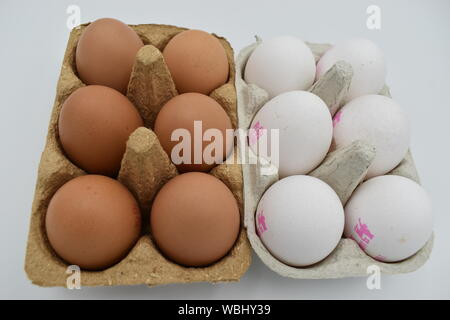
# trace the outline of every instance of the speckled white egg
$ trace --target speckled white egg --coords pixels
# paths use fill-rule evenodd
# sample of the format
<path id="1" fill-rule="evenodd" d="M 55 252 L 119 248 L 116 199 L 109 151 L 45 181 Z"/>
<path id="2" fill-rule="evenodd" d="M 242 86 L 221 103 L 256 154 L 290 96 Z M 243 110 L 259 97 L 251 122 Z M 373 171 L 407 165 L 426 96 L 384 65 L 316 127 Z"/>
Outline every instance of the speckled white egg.
<path id="1" fill-rule="evenodd" d="M 373 178 L 365 182 L 357 188 L 345 207 L 345 236 L 354 239 L 367 254 L 378 260 L 388 262 L 401 261 L 411 256 L 423 247 L 432 234 L 432 213 L 431 202 L 427 193 L 419 184 L 407 178 L 393 175 L 387 175 Z"/>
<path id="2" fill-rule="evenodd" d="M 251 125 L 249 135 L 249 144 L 254 153 L 272 162 L 279 170 L 279 176 L 284 177 L 297 174 L 306 174 L 320 164 L 329 150 L 332 139 L 332 121 L 328 106 L 317 96 L 307 91 L 291 91 L 277 96 L 265 104 L 256 114 Z M 278 130 L 278 140 L 272 133 L 273 129 Z M 277 145 L 279 153 L 265 151 L 276 150 Z"/>
<path id="3" fill-rule="evenodd" d="M 315 59 L 309 47 L 301 40 L 292 36 L 280 36 L 275 38 L 264 41 L 256 47 L 250 56 L 245 67 L 244 77 L 246 82 L 257 85 L 269 93 L 271 98 L 281 93 L 294 90 L 306 90 L 311 86 L 314 80 L 316 71 Z"/>
<path id="4" fill-rule="evenodd" d="M 336 193 L 324 182 L 314 177 L 302 175 L 286 177 L 272 185 L 263 195 L 257 207 L 255 219 L 257 233 L 265 246 L 275 258 L 286 264 L 297 267 L 310 265 L 320 261 L 329 255 L 336 247 L 342 235 L 344 224 L 344 211 L 341 203 Z"/>
<path id="5" fill-rule="evenodd" d="M 342 60 L 348 62 L 353 67 L 353 76 L 347 97 L 347 101 L 366 94 L 376 94 L 380 92 L 386 80 L 386 65 L 383 53 L 377 45 L 371 41 L 366 39 L 354 38 L 338 43 L 325 52 L 317 64 L 316 79 L 324 74 L 337 62 Z"/>
<path id="6" fill-rule="evenodd" d="M 410 138 L 409 120 L 401 106 L 392 99 L 381 95 L 366 95 L 357 98 L 347 103 L 333 118 L 334 131 L 333 135 L 336 148 L 344 147 L 356 140 L 362 140 L 372 144 L 376 149 L 376 156 L 368 171 L 366 178 L 369 178 L 387 173 L 396 167 L 406 155 L 409 146 Z"/>

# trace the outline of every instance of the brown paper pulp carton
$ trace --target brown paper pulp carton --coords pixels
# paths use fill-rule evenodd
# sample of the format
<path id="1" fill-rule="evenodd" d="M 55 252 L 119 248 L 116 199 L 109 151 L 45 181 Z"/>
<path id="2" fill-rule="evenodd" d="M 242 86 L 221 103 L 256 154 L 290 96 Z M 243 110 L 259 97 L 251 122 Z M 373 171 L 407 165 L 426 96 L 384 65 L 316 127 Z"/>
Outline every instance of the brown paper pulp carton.
<path id="1" fill-rule="evenodd" d="M 395 263 L 384 263 L 376 260 L 365 254 L 354 240 L 342 238 L 333 252 L 323 260 L 309 267 L 296 268 L 285 264 L 273 257 L 256 234 L 255 225 L 255 211 L 260 198 L 266 189 L 279 179 L 276 168 L 264 167 L 259 164 L 250 164 L 243 164 L 244 187 L 244 206 L 245 226 L 252 247 L 262 261 L 272 270 L 283 276 L 301 279 L 341 278 L 345 277 L 366 276 L 368 266 L 377 265 L 383 273 L 394 274 L 411 272 L 422 266 L 429 257 L 433 244 L 433 236 L 420 251 L 408 259 Z M 375 156 L 376 152 L 374 147 L 361 141 L 357 141 L 339 150 L 331 150 L 319 167 L 309 173 L 329 184 L 336 192 L 344 206 L 355 189 L 363 180 Z M 236 85 L 238 96 L 238 110 L 239 128 L 248 129 L 255 113 L 269 100 L 267 92 L 253 84 L 247 84 L 243 78 L 246 63 L 250 55 L 260 42 L 259 37 L 255 43 L 241 50 L 236 62 Z M 338 61 L 328 72 L 315 82 L 309 90 L 320 97 L 328 106 L 333 116 L 342 104 L 350 84 L 353 74 L 351 65 L 343 61 Z M 409 151 L 404 160 L 390 173 L 407 177 L 419 183 L 418 175 Z M 331 45 L 308 43 L 317 61 Z M 239 139 L 241 154 L 248 150 L 247 158 L 257 157 Z M 385 86 L 380 93 L 389 96 L 389 89 Z"/>
<path id="2" fill-rule="evenodd" d="M 127 94 L 142 116 L 145 126 L 136 130 L 129 138 L 118 178 L 134 195 L 140 204 L 144 228 L 143 233 L 128 255 L 117 264 L 102 271 L 81 271 L 81 286 L 124 285 L 134 285 L 141 284 L 154 285 L 176 283 L 238 281 L 248 268 L 251 260 L 251 251 L 243 224 L 237 240 L 230 252 L 219 261 L 208 267 L 196 268 L 183 267 L 168 260 L 160 253 L 153 243 L 148 231 L 148 216 L 153 198 L 165 182 L 179 174 L 162 148 L 156 136 L 151 129 L 157 114 L 165 102 L 177 94 L 175 87 L 162 55 L 161 51 L 172 37 L 186 29 L 173 26 L 145 24 L 130 26 L 138 33 L 145 45 L 137 54 Z M 32 210 L 26 254 L 25 269 L 28 276 L 33 283 L 42 286 L 66 286 L 68 264 L 60 259 L 50 247 L 45 231 L 44 220 L 49 201 L 58 188 L 71 179 L 86 173 L 72 164 L 65 156 L 59 144 L 57 124 L 60 110 L 63 102 L 76 89 L 84 85 L 76 75 L 74 56 L 78 39 L 86 26 L 86 24 L 72 30 L 68 43 L 56 91 L 56 97 L 50 121 L 46 143 L 39 166 L 38 176 Z M 233 50 L 225 38 L 217 37 L 225 48 L 230 66 L 230 75 L 227 83 L 213 91 L 210 96 L 220 103 L 230 117 L 234 126 L 237 126 L 237 108 L 235 84 L 235 70 Z M 213 168 L 210 173 L 224 182 L 234 194 L 241 208 L 241 216 L 243 216 L 242 173 L 240 165 L 223 163 Z"/>

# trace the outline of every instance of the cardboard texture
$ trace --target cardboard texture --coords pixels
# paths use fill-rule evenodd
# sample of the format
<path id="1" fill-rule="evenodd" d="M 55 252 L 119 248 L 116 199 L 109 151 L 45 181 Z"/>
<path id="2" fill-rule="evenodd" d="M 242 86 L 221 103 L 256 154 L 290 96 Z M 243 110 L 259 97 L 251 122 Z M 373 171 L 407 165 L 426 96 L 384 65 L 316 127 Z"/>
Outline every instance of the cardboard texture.
<path id="1" fill-rule="evenodd" d="M 172 37 L 185 29 L 172 26 L 147 24 L 130 26 L 139 34 L 145 45 L 137 54 L 127 94 L 142 116 L 146 127 L 139 128 L 129 137 L 118 178 L 134 194 L 140 205 L 143 218 L 143 232 L 136 244 L 125 258 L 117 264 L 103 271 L 81 271 L 81 286 L 124 285 L 135 285 L 139 284 L 156 285 L 174 283 L 238 281 L 248 268 L 251 261 L 251 250 L 243 224 L 235 244 L 227 256 L 210 266 L 199 268 L 184 267 L 167 260 L 154 245 L 148 231 L 148 217 L 152 201 L 159 189 L 171 178 L 179 174 L 162 148 L 156 136 L 151 129 L 157 114 L 165 102 L 177 94 L 175 87 L 162 55 L 161 51 Z M 56 97 L 49 126 L 46 145 L 41 158 L 32 210 L 26 254 L 25 269 L 28 276 L 33 283 L 42 286 L 66 286 L 67 277 L 72 273 L 66 273 L 68 265 L 57 256 L 50 246 L 46 237 L 44 221 L 48 204 L 55 191 L 69 180 L 86 173 L 72 164 L 64 155 L 58 141 L 57 121 L 62 104 L 73 91 L 85 85 L 77 78 L 74 60 L 74 55 L 79 36 L 87 25 L 83 25 L 71 31 L 57 87 Z M 237 122 L 234 57 L 232 48 L 224 38 L 217 37 L 225 48 L 230 66 L 230 74 L 228 82 L 211 93 L 211 96 L 221 104 L 236 126 Z M 241 165 L 223 163 L 214 168 L 211 173 L 225 183 L 235 195 L 243 214 L 242 176 Z"/>
<path id="2" fill-rule="evenodd" d="M 254 216 L 257 205 L 263 193 L 270 185 L 278 180 L 277 170 L 263 163 L 251 164 L 243 164 L 244 188 L 244 222 L 251 245 L 259 257 L 270 269 L 283 276 L 301 279 L 341 278 L 346 277 L 367 276 L 367 267 L 377 265 L 383 273 L 394 274 L 412 272 L 424 264 L 429 257 L 433 244 L 433 236 L 420 251 L 408 259 L 395 263 L 384 263 L 376 260 L 365 254 L 354 240 L 342 238 L 333 252 L 323 260 L 311 266 L 299 268 L 289 266 L 274 258 L 265 247 L 256 233 Z M 355 189 L 363 180 L 368 168 L 374 159 L 376 152 L 374 147 L 362 141 L 356 141 L 350 145 L 335 151 L 333 145 L 323 162 L 309 174 L 326 182 L 335 190 L 344 205 Z M 236 61 L 236 86 L 238 97 L 239 128 L 248 129 L 253 116 L 268 101 L 268 94 L 262 89 L 253 84 L 247 84 L 243 79 L 243 74 L 247 60 L 252 52 L 261 40 L 257 38 L 255 43 L 241 50 Z M 343 61 L 339 61 L 325 74 L 312 85 L 310 91 L 322 98 L 328 106 L 332 115 L 336 113 L 343 103 L 352 78 L 352 72 L 351 65 Z M 389 173 L 404 176 L 420 182 L 409 150 L 404 160 L 393 170 Z M 331 45 L 308 43 L 317 61 Z M 251 158 L 256 157 L 249 148 L 243 145 L 246 141 L 238 140 L 241 153 L 248 152 L 246 157 Z M 379 94 L 390 96 L 389 89 L 386 85 Z"/>

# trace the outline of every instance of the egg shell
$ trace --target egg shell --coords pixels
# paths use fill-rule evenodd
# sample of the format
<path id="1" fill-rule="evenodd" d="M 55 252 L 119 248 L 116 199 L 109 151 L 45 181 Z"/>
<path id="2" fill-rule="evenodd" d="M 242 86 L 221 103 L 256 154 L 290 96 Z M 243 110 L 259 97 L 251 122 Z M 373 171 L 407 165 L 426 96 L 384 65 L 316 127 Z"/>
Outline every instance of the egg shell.
<path id="1" fill-rule="evenodd" d="M 195 172 L 190 172 L 178 176 L 170 180 L 158 193 L 153 203 L 150 216 L 151 233 L 154 240 L 161 251 L 172 260 L 180 264 L 188 266 L 203 266 L 211 264 L 223 257 L 232 247 L 238 235 L 240 223 L 240 217 L 238 204 L 232 193 L 225 184 L 213 176 L 205 173 Z"/>
<path id="2" fill-rule="evenodd" d="M 199 30 L 186 30 L 173 37 L 164 48 L 163 55 L 179 93 L 195 92 L 207 94 L 219 87 L 227 82 L 229 74 L 229 64 L 225 50 L 219 40 L 209 33 Z"/>
<path id="3" fill-rule="evenodd" d="M 376 156 L 368 171 L 366 179 L 376 176 L 386 174 L 397 166 L 406 155 L 410 141 L 410 135 L 409 120 L 402 107 L 391 98 L 379 95 L 366 95 L 357 98 L 347 103 L 333 118 L 334 130 L 333 135 L 336 148 L 344 147 L 357 140 L 361 140 L 372 144 L 376 149 Z"/>
<path id="4" fill-rule="evenodd" d="M 430 238 L 432 233 L 432 211 L 431 202 L 425 190 L 417 183 L 407 178 L 393 175 L 387 175 L 370 179 L 357 188 L 345 207 L 345 236 L 354 239 L 367 254 L 378 260 L 386 262 L 394 262 L 403 260 L 411 256 L 421 249 Z"/>
<path id="5" fill-rule="evenodd" d="M 264 41 L 253 51 L 248 60 L 245 69 L 244 77 L 246 82 L 250 84 L 255 84 L 268 92 L 271 98 L 282 93 L 294 90 L 307 90 L 313 83 L 316 71 L 315 60 L 310 48 L 301 40 L 292 36 L 282 36 Z"/>
<path id="6" fill-rule="evenodd" d="M 73 92 L 64 102 L 58 120 L 58 128 L 60 143 L 65 153 L 74 164 L 89 173 L 101 174 L 111 176 L 116 176 L 120 168 L 121 161 L 126 148 L 126 143 L 130 134 L 139 127 L 143 126 L 143 122 L 137 110 L 129 100 L 119 92 L 109 87 L 94 85 L 80 88 Z"/>
<path id="7" fill-rule="evenodd" d="M 383 52 L 376 44 L 369 40 L 358 38 L 354 38 L 338 43 L 324 53 L 317 64 L 316 79 L 323 75 L 336 63 L 342 60 L 350 63 L 353 69 L 353 78 L 346 99 L 348 101 L 360 96 L 368 94 L 375 94 L 379 93 L 385 83 L 387 70 Z"/>
<path id="8" fill-rule="evenodd" d="M 317 96 L 307 91 L 291 91 L 279 95 L 269 101 L 258 111 L 253 120 L 250 128 L 257 132 L 256 139 L 252 139 L 252 132 L 249 133 L 249 141 L 250 147 L 255 153 L 268 159 L 279 168 L 279 176 L 284 177 L 296 174 L 306 174 L 315 168 L 324 158 L 329 150 L 332 139 L 332 121 L 328 106 Z M 261 152 L 261 146 L 268 145 L 267 150 L 272 148 L 271 129 L 279 129 L 279 158 L 269 153 Z"/>
<path id="9" fill-rule="evenodd" d="M 186 93 L 177 96 L 168 101 L 159 112 L 155 121 L 155 126 L 154 130 L 162 146 L 171 159 L 176 164 L 177 168 L 180 172 L 196 171 L 208 171 L 216 165 L 224 160 L 231 151 L 233 146 L 233 141 L 227 139 L 227 131 L 232 129 L 231 121 L 227 114 L 218 102 L 208 96 L 198 93 Z M 183 158 L 178 156 L 179 152 L 175 151 L 174 155 L 171 154 L 175 147 L 183 141 L 183 138 L 178 139 L 172 139 L 172 135 L 176 129 L 184 129 L 188 131 L 190 136 L 190 160 L 185 162 L 179 163 Z M 212 142 L 204 139 L 204 134 L 209 129 L 218 129 L 222 138 Z M 217 147 L 221 146 L 222 156 L 218 153 L 214 153 L 214 157 L 208 158 L 204 158 L 210 154 L 207 149 L 209 145 L 214 146 L 213 142 L 218 142 Z M 195 129 L 195 121 L 201 121 L 201 129 Z"/>
<path id="10" fill-rule="evenodd" d="M 70 264 L 77 265 L 83 269 L 96 270 L 103 269 L 114 264 L 123 258 L 135 243 L 140 233 L 141 227 L 141 218 L 138 203 L 127 189 L 117 181 L 110 178 L 98 175 L 84 175 L 71 180 L 62 186 L 53 196 L 49 204 L 45 218 L 45 227 L 50 244 L 59 256 Z"/>
<path id="11" fill-rule="evenodd" d="M 344 211 L 341 203 L 337 195 L 327 184 L 316 178 L 309 176 L 297 175 L 288 177 L 278 181 L 266 190 L 258 204 L 255 220 L 257 232 L 265 246 L 277 259 L 291 266 L 307 266 L 320 261 L 330 254 L 337 245 L 341 237 L 344 226 Z"/>
<path id="12" fill-rule="evenodd" d="M 81 35 L 76 48 L 76 66 L 79 77 L 85 84 L 92 85 L 104 85 L 115 89 L 124 94 L 126 93 L 136 54 L 144 44 L 135 31 L 127 25 L 118 20 L 109 18 L 103 18 L 95 21 L 89 24 Z"/>

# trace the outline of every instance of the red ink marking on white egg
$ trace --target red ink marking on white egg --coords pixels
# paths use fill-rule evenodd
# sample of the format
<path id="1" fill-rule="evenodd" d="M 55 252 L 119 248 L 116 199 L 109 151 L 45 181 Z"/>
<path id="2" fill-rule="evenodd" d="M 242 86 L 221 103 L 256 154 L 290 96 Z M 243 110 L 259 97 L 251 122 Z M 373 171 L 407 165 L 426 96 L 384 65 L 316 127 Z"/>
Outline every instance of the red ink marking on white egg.
<path id="1" fill-rule="evenodd" d="M 374 258 L 377 260 L 382 261 L 382 262 L 386 260 L 386 257 L 382 255 L 378 255 Z"/>
<path id="2" fill-rule="evenodd" d="M 265 219 L 264 212 L 262 209 L 257 215 L 257 233 L 259 237 L 263 232 L 267 231 L 267 227 Z"/>
<path id="3" fill-rule="evenodd" d="M 334 128 L 337 124 L 338 123 L 340 122 L 342 114 L 342 111 L 338 111 L 340 112 L 337 112 L 333 118 L 333 126 Z"/>
<path id="4" fill-rule="evenodd" d="M 360 246 L 363 250 L 365 249 L 370 242 L 374 237 L 374 236 L 370 231 L 367 225 L 362 222 L 360 218 L 358 218 L 358 223 L 354 226 L 354 230 L 357 235 L 360 239 L 354 239 Z"/>
<path id="5" fill-rule="evenodd" d="M 261 122 L 257 121 L 250 130 L 249 135 L 249 144 L 252 145 L 257 142 L 263 133 L 265 129 L 260 123 Z"/>

